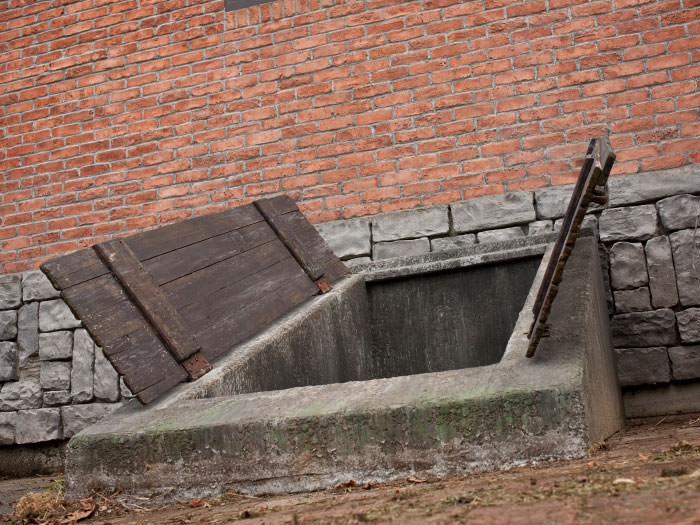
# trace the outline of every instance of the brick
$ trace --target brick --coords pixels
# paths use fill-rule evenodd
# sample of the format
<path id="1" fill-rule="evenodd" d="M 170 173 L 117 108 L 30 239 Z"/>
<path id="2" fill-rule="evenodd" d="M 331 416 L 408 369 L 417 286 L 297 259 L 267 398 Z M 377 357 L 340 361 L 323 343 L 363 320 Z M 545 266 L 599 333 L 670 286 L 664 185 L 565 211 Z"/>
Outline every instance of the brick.
<path id="1" fill-rule="evenodd" d="M 700 346 L 695 345 L 693 346 L 682 346 L 669 348 L 668 352 L 671 363 L 672 374 L 672 378 L 679 381 L 696 379 L 700 377 Z"/>

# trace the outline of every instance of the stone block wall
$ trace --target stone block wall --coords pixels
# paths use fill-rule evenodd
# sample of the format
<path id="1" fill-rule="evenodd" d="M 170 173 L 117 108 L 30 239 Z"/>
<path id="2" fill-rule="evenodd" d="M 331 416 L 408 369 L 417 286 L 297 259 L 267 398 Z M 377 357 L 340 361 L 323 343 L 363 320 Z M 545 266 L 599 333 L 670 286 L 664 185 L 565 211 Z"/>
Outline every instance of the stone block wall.
<path id="1" fill-rule="evenodd" d="M 610 320 L 620 382 L 623 387 L 666 384 L 700 380 L 700 230 L 700 165 L 609 179 L 610 201 L 606 207 L 592 206 L 583 225 L 594 230 L 600 241 L 604 274 L 608 280 Z M 362 218 L 318 224 L 317 228 L 336 253 L 350 265 L 390 257 L 413 255 L 478 243 L 496 241 L 558 230 L 572 192 L 572 186 L 561 186 L 501 195 L 482 197 L 447 205 L 403 211 Z"/>
<path id="2" fill-rule="evenodd" d="M 121 405 L 121 401 L 131 395 L 117 373 L 82 325 L 75 317 L 41 270 L 31 270 L 19 274 L 0 275 L 0 445 L 17 445 L 54 441 L 68 438 Z"/>

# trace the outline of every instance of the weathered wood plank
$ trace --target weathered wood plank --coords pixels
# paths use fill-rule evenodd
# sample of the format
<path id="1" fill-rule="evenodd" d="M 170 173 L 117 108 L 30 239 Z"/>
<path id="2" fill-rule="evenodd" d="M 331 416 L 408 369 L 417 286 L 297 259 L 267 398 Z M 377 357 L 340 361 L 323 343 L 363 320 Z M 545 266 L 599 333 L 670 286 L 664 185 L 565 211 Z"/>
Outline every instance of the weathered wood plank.
<path id="1" fill-rule="evenodd" d="M 177 249 L 250 225 L 263 219 L 252 204 L 248 204 L 222 212 L 203 216 L 176 223 L 152 230 L 147 231 L 128 237 L 128 245 L 141 262 Z"/>
<path id="2" fill-rule="evenodd" d="M 180 381 L 187 380 L 187 373 L 167 351 L 163 346 L 157 335 L 148 326 L 126 335 L 107 347 L 103 349 L 106 357 L 110 360 L 118 372 L 125 376 L 125 381 L 132 392 L 136 394 L 171 375 L 178 377 Z"/>
<path id="3" fill-rule="evenodd" d="M 135 303 L 163 340 L 168 349 L 178 362 L 182 362 L 200 350 L 200 346 L 192 335 L 186 328 L 177 311 L 169 302 L 127 244 L 122 239 L 116 239 L 95 246 L 95 250 L 127 292 L 131 299 Z"/>
<path id="4" fill-rule="evenodd" d="M 262 199 L 254 203 L 288 249 L 314 282 L 324 276 L 328 282 L 333 282 L 348 272 L 343 263 L 334 255 L 318 232 L 303 216 L 292 199 L 285 195 L 267 199 Z"/>
<path id="5" fill-rule="evenodd" d="M 194 303 L 209 303 L 214 300 L 211 295 L 228 287 L 240 280 L 246 279 L 265 268 L 283 259 L 292 257 L 276 237 L 273 240 L 199 271 L 163 285 L 162 289 L 174 307 L 180 310 Z"/>
<path id="6" fill-rule="evenodd" d="M 310 281 L 306 275 L 299 275 L 294 278 L 282 283 L 278 289 L 278 296 L 268 294 L 259 297 L 251 302 L 246 302 L 244 306 L 228 317 L 220 319 L 206 329 L 202 329 L 197 332 L 197 336 L 202 342 L 203 347 L 207 349 L 215 349 L 216 355 L 220 355 L 264 329 L 273 321 L 284 315 L 316 294 L 317 290 L 314 283 Z"/>
<path id="7" fill-rule="evenodd" d="M 276 238 L 275 234 L 265 221 L 260 221 L 236 230 L 212 237 L 204 240 L 147 260 L 143 264 L 156 283 L 161 286 L 182 277 L 202 270 Z"/>
<path id="8" fill-rule="evenodd" d="M 63 290 L 67 288 L 109 273 L 109 270 L 93 250 L 88 249 L 84 249 L 44 262 L 40 267 L 44 271 L 56 288 Z"/>

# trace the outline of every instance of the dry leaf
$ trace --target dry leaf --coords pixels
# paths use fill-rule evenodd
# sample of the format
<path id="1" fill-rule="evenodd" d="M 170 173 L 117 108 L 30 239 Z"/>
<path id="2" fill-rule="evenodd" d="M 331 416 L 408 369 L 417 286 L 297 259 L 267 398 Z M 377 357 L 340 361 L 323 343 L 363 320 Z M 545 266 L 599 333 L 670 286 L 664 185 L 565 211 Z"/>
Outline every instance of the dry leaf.
<path id="1" fill-rule="evenodd" d="M 426 482 L 426 480 L 415 477 L 412 476 L 412 477 L 407 478 L 407 481 L 413 483 L 422 483 Z"/>
<path id="2" fill-rule="evenodd" d="M 199 498 L 192 498 L 188 503 L 188 505 L 192 508 L 196 508 L 202 506 L 202 500 Z"/>

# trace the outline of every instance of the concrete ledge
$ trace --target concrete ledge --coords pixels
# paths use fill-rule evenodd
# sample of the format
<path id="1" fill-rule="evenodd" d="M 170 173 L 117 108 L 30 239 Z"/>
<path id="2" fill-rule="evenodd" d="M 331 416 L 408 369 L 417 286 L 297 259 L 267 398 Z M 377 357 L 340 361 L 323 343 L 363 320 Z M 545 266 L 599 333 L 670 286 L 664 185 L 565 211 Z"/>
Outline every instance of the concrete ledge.
<path id="1" fill-rule="evenodd" d="M 628 387 L 623 390 L 623 398 L 626 417 L 631 420 L 649 418 L 659 418 L 663 416 L 671 416 L 697 413 L 700 409 L 700 381 L 694 381 L 682 382 L 659 385 L 648 385 L 636 387 Z"/>
<path id="2" fill-rule="evenodd" d="M 608 436 L 622 425 L 622 410 L 613 365 L 595 240 L 580 239 L 567 268 L 551 317 L 551 337 L 543 341 L 534 359 L 524 358 L 531 307 L 543 267 L 539 271 L 500 363 L 493 365 L 389 378 L 310 386 L 206 399 L 191 399 L 202 394 L 202 390 L 180 391 L 169 402 L 147 408 L 129 406 L 72 438 L 67 449 L 66 474 L 69 497 L 81 496 L 93 489 L 106 490 L 119 487 L 129 494 L 152 494 L 155 490 L 164 498 L 216 493 L 228 488 L 254 494 L 312 490 L 352 479 L 356 481 L 386 480 L 413 475 L 428 477 L 504 467 L 541 460 L 582 456 L 588 444 Z"/>

